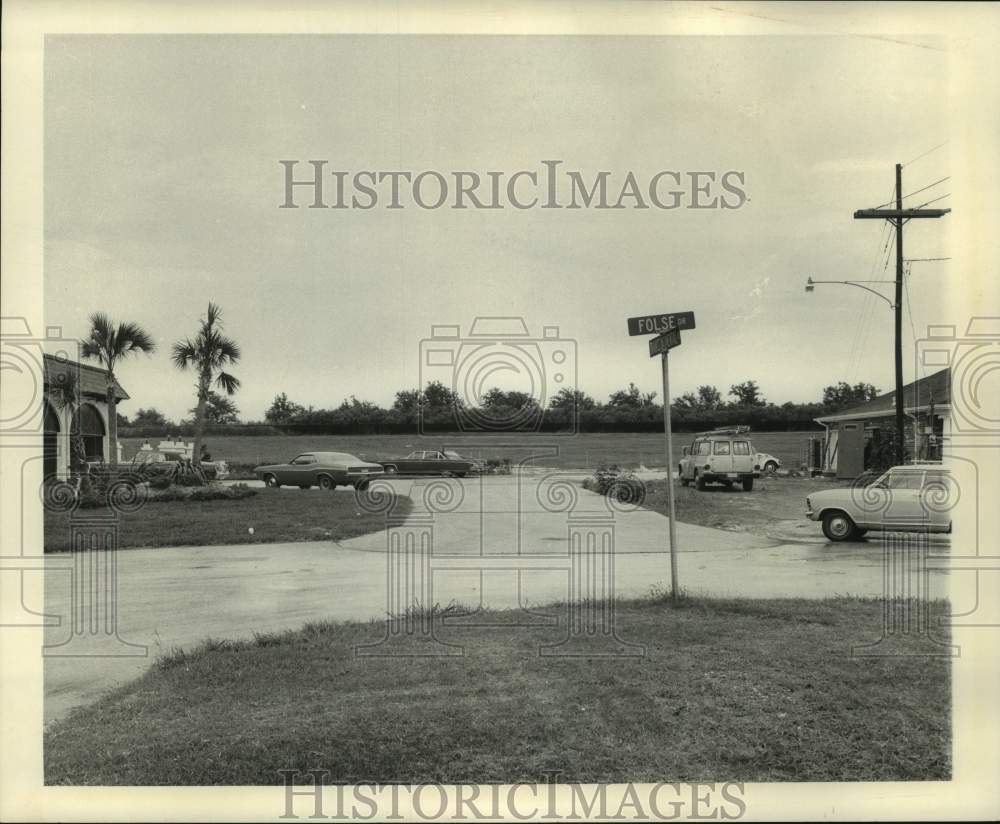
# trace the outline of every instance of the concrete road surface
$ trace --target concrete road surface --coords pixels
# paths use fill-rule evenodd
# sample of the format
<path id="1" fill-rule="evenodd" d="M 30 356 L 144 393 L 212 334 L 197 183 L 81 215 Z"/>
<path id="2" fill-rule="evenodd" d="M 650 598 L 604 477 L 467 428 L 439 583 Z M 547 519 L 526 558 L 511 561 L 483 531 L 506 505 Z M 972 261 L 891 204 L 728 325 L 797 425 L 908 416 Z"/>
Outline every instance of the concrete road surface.
<path id="1" fill-rule="evenodd" d="M 262 632 L 296 628 L 309 621 L 381 618 L 387 614 L 388 533 L 383 531 L 347 541 L 125 550 L 116 553 L 117 597 L 115 622 L 85 599 L 71 599 L 72 555 L 47 556 L 45 612 L 65 617 L 60 626 L 48 628 L 45 667 L 45 717 L 48 722 L 141 674 L 158 655 L 177 647 L 188 648 L 207 638 L 239 638 Z M 538 604 L 586 595 L 586 591 L 571 588 L 570 550 L 572 536 L 583 536 L 583 555 L 600 556 L 599 543 L 586 548 L 587 535 L 613 542 L 614 571 L 603 576 L 619 597 L 645 595 L 654 587 L 670 590 L 666 518 L 649 510 L 609 508 L 606 499 L 583 490 L 574 476 L 537 474 L 459 479 L 396 479 L 385 482 L 414 500 L 413 512 L 392 534 L 432 541 L 433 561 L 421 602 L 499 607 Z M 880 539 L 830 546 L 819 535 L 812 542 L 776 545 L 756 536 L 677 523 L 679 581 L 685 593 L 727 596 L 816 598 L 841 594 L 879 596 L 883 591 L 883 549 Z M 932 597 L 944 594 L 943 570 L 930 573 Z M 282 494 L 331 494 L 294 489 Z M 118 638 L 103 631 L 116 622 Z M 78 634 L 69 617 L 75 604 Z M 80 567 L 86 575 L 104 570 Z"/>

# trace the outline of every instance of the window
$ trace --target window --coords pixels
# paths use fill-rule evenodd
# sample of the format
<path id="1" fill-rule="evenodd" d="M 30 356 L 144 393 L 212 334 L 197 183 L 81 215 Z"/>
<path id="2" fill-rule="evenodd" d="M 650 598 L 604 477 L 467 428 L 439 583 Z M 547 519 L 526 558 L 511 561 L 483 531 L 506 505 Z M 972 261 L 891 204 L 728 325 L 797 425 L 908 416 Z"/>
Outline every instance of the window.
<path id="1" fill-rule="evenodd" d="M 750 446 L 749 442 L 743 441 L 735 441 L 733 444 L 733 455 L 750 455 Z"/>
<path id="2" fill-rule="evenodd" d="M 948 473 L 942 470 L 928 471 L 925 475 L 923 487 L 926 488 L 931 487 L 945 490 L 950 487 L 950 478 Z"/>
<path id="3" fill-rule="evenodd" d="M 696 444 L 696 454 L 703 456 L 707 456 L 711 454 L 711 443 L 708 441 L 701 441 Z"/>
<path id="4" fill-rule="evenodd" d="M 293 465 L 307 465 L 315 462 L 315 458 L 310 455 L 301 455 L 294 459 L 292 462 Z"/>
<path id="5" fill-rule="evenodd" d="M 890 472 L 888 479 L 888 488 L 899 490 L 918 490 L 922 487 L 923 473 L 914 471 L 904 471 L 902 472 Z"/>
<path id="6" fill-rule="evenodd" d="M 731 446 L 729 441 L 716 441 L 714 444 L 714 455 L 730 455 Z"/>

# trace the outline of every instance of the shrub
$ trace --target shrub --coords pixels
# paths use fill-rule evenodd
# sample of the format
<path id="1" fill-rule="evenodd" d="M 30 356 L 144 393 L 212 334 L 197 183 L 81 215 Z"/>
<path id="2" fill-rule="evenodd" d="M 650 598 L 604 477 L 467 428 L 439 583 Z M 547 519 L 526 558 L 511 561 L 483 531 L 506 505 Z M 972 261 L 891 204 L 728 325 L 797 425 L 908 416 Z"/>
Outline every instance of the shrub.
<path id="1" fill-rule="evenodd" d="M 615 464 L 609 466 L 602 464 L 594 472 L 592 476 L 584 480 L 583 484 L 584 488 L 601 495 L 607 496 L 624 503 L 641 505 L 645 498 L 645 486 L 632 470 L 621 467 Z"/>

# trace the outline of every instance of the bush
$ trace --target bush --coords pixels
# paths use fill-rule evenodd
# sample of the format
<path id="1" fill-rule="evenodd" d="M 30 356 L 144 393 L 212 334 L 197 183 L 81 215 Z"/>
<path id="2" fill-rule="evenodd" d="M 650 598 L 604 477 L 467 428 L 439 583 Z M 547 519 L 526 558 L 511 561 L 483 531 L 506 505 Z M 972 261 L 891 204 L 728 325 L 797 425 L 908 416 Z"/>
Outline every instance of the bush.
<path id="1" fill-rule="evenodd" d="M 645 484 L 634 474 L 633 470 L 623 468 L 615 464 L 609 466 L 602 464 L 595 471 L 591 477 L 584 480 L 583 484 L 584 488 L 601 495 L 607 496 L 624 503 L 641 505 L 645 499 Z"/>
<path id="2" fill-rule="evenodd" d="M 257 490 L 249 488 L 246 484 L 237 484 L 232 486 L 200 486 L 192 487 L 177 485 L 171 485 L 152 496 L 151 500 L 156 502 L 187 501 L 238 500 L 251 497 L 257 494 Z"/>

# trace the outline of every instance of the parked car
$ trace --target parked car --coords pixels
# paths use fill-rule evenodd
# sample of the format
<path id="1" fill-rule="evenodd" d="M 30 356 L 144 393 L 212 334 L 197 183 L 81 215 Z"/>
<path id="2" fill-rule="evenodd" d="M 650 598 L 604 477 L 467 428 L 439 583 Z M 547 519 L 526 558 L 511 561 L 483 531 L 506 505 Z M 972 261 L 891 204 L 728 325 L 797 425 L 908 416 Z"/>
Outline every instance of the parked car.
<path id="1" fill-rule="evenodd" d="M 328 490 L 341 486 L 353 486 L 357 489 L 365 489 L 373 478 L 384 475 L 381 464 L 365 461 L 349 453 L 331 452 L 307 452 L 294 457 L 288 463 L 258 466 L 252 471 L 269 487 L 279 487 L 283 485 L 298 486 L 305 490 L 315 485 Z"/>
<path id="2" fill-rule="evenodd" d="M 407 456 L 399 458 L 387 458 L 379 462 L 387 474 L 422 475 L 435 475 L 463 477 L 476 468 L 476 462 L 465 458 L 453 451 L 427 450 L 413 451 Z"/>
<path id="3" fill-rule="evenodd" d="M 147 476 L 161 475 L 174 475 L 185 460 L 175 455 L 154 450 L 140 450 L 132 460 L 133 467 L 142 469 Z M 224 461 L 201 461 L 200 465 L 206 476 L 210 480 L 214 479 L 219 480 L 225 479 L 229 473 L 228 464 Z"/>
<path id="4" fill-rule="evenodd" d="M 775 456 L 766 453 L 758 452 L 755 456 L 755 463 L 761 472 L 772 473 L 776 472 L 781 466 L 780 460 Z"/>
<path id="5" fill-rule="evenodd" d="M 957 499 L 957 491 L 951 484 L 949 471 L 939 463 L 919 463 L 893 467 L 869 484 L 821 491 L 806 497 L 806 514 L 812 521 L 821 521 L 824 534 L 831 542 L 857 540 L 871 530 L 950 532 L 952 527 L 951 510 Z"/>
<path id="6" fill-rule="evenodd" d="M 728 487 L 739 481 L 745 491 L 752 491 L 754 479 L 760 475 L 760 466 L 755 460 L 755 453 L 748 435 L 749 427 L 741 426 L 733 428 L 714 430 L 697 435 L 692 445 L 683 449 L 683 456 L 678 466 L 679 476 L 682 485 L 686 486 L 693 481 L 697 489 L 703 490 L 708 483 L 721 483 Z"/>

